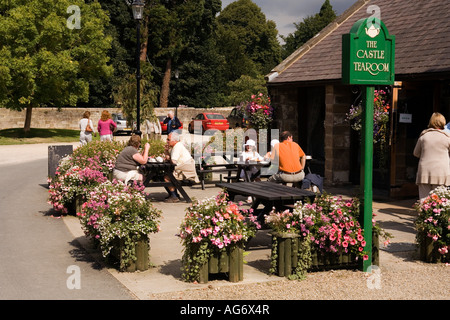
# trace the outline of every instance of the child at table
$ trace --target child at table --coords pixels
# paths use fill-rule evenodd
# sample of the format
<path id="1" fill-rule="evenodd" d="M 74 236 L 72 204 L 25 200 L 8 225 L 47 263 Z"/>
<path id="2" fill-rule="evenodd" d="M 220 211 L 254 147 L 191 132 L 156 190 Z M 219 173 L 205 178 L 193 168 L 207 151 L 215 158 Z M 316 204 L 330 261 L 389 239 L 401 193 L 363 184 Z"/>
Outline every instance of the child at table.
<path id="1" fill-rule="evenodd" d="M 247 163 L 263 161 L 264 159 L 256 150 L 256 144 L 254 140 L 250 139 L 244 144 L 244 151 L 241 156 L 240 158 L 240 162 L 243 163 Z M 250 181 L 261 181 L 260 178 L 260 171 L 257 167 L 253 166 L 250 166 L 246 171 L 247 173 L 250 177 Z M 245 173 L 243 169 L 240 174 L 240 177 L 243 178 L 245 177 Z"/>

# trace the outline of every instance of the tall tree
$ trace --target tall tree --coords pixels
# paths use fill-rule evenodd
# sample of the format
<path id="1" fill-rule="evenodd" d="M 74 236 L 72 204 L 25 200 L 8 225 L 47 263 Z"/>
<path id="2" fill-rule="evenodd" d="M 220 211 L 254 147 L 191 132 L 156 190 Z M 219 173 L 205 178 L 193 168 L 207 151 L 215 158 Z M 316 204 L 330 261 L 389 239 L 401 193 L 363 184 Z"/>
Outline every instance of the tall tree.
<path id="1" fill-rule="evenodd" d="M 314 36 L 318 33 L 336 18 L 336 14 L 331 5 L 329 0 L 325 0 L 321 7 L 320 12 L 314 15 L 306 17 L 303 21 L 298 23 L 294 23 L 296 30 L 292 33 L 285 37 L 281 35 L 281 38 L 286 42 L 283 46 L 283 58 L 287 57 Z"/>
<path id="2" fill-rule="evenodd" d="M 206 0 L 155 0 L 152 4 L 148 19 L 149 23 L 148 53 L 151 58 L 151 62 L 156 64 L 161 71 L 162 79 L 160 98 L 160 107 L 167 107 L 168 103 L 172 73 L 172 66 L 178 59 L 181 53 L 190 43 L 195 34 L 194 30 L 201 20 L 204 10 Z"/>
<path id="3" fill-rule="evenodd" d="M 179 80 L 172 79 L 172 85 L 174 89 L 171 92 L 169 104 L 173 105 L 182 104 L 201 108 L 219 106 L 223 104 L 223 98 L 221 94 L 221 89 L 225 84 L 223 76 L 223 67 L 225 62 L 216 45 L 215 31 L 217 26 L 216 19 L 216 15 L 221 9 L 221 0 L 211 0 L 209 1 L 203 1 L 203 5 L 201 9 L 201 14 L 197 22 L 191 26 L 189 38 L 189 43 L 181 53 L 174 66 L 179 72 Z"/>
<path id="4" fill-rule="evenodd" d="M 113 105 L 114 101 L 112 93 L 118 86 L 122 85 L 123 79 L 127 78 L 129 74 L 135 72 L 136 66 L 135 55 L 136 57 L 136 23 L 133 18 L 131 6 L 125 0 L 86 0 L 86 3 L 99 2 L 102 8 L 109 17 L 110 22 L 104 32 L 112 38 L 111 49 L 107 52 L 110 59 L 110 65 L 114 68 L 114 72 L 112 76 L 108 78 L 103 77 L 99 79 L 91 80 L 89 84 L 89 100 L 86 102 L 79 102 L 78 107 L 103 107 Z M 145 30 L 144 26 L 140 29 Z"/>
<path id="5" fill-rule="evenodd" d="M 52 0 L 0 0 L 0 106 L 20 111 L 26 108 L 26 117 L 24 125 L 25 132 L 30 131 L 32 111 L 33 107 L 44 106 L 75 106 L 79 100 L 87 101 L 89 94 L 89 80 L 101 77 L 107 77 L 111 75 L 113 70 L 108 64 L 109 57 L 107 53 L 111 46 L 111 37 L 105 36 L 105 27 L 108 23 L 108 17 L 97 2 L 85 4 L 84 0 L 60 0 L 56 2 Z M 68 8 L 72 5 L 78 5 L 80 15 L 67 13 Z M 75 20 L 75 25 L 71 24 Z"/>
<path id="6" fill-rule="evenodd" d="M 272 20 L 267 20 L 264 14 L 258 6 L 250 0 L 238 0 L 231 3 L 222 11 L 218 17 L 218 22 L 220 26 L 219 33 L 219 45 L 222 52 L 224 52 L 227 63 L 230 63 L 228 69 L 229 81 L 234 81 L 243 74 L 252 75 L 252 73 L 265 74 L 281 61 L 281 47 L 277 37 L 276 25 Z"/>

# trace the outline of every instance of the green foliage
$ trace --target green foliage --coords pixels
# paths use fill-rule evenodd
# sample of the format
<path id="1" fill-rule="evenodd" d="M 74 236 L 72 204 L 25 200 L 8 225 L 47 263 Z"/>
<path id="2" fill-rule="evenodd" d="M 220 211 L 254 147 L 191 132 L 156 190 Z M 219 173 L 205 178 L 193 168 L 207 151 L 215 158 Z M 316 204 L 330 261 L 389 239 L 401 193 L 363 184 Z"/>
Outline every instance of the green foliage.
<path id="1" fill-rule="evenodd" d="M 227 105 L 238 105 L 243 102 L 248 101 L 251 96 L 256 92 L 260 92 L 267 96 L 268 93 L 266 83 L 263 75 L 259 75 L 255 77 L 251 77 L 247 75 L 243 75 L 235 81 L 230 81 L 228 84 L 228 88 L 230 92 L 227 98 Z"/>
<path id="2" fill-rule="evenodd" d="M 114 89 L 113 94 L 114 100 L 116 104 L 120 105 L 125 117 L 130 121 L 135 121 L 137 117 L 136 111 L 137 101 L 136 102 L 137 94 L 137 89 L 136 76 L 133 74 L 126 74 Z M 140 105 L 141 117 L 140 115 L 141 122 L 145 119 L 151 119 L 154 113 L 154 109 L 157 105 L 158 89 L 152 81 L 153 78 L 151 74 L 153 69 L 149 63 L 145 62 L 141 62 L 142 72 L 141 70 L 140 91 Z"/>
<path id="3" fill-rule="evenodd" d="M 220 36 L 221 38 L 221 51 L 224 50 L 225 54 L 229 54 L 227 62 L 240 58 L 242 64 L 238 66 L 227 66 L 230 69 L 237 67 L 238 76 L 228 78 L 228 80 L 233 81 L 243 74 L 252 75 L 246 65 L 253 66 L 258 74 L 266 74 L 281 61 L 281 47 L 277 38 L 276 24 L 272 21 L 267 21 L 265 15 L 257 5 L 250 0 L 237 0 L 229 5 L 222 11 L 218 17 L 218 23 L 222 28 Z M 248 63 L 247 58 L 252 62 Z"/>
<path id="4" fill-rule="evenodd" d="M 102 8 L 108 16 L 110 21 L 105 30 L 105 34 L 111 38 L 111 49 L 107 51 L 110 58 L 110 65 L 113 67 L 114 71 L 111 77 L 102 77 L 98 79 L 89 80 L 89 100 L 86 102 L 79 102 L 78 107 L 106 107 L 114 104 L 112 93 L 113 89 L 119 85 L 127 75 L 133 72 L 136 68 L 136 21 L 133 19 L 131 7 L 123 0 L 98 0 Z M 86 0 L 86 3 L 97 2 L 97 0 Z"/>
<path id="5" fill-rule="evenodd" d="M 285 37 L 281 36 L 285 43 L 282 48 L 283 50 L 283 58 L 286 58 L 310 39 L 312 38 L 336 18 L 336 14 L 331 5 L 329 0 L 325 0 L 321 8 L 319 13 L 315 14 L 316 15 L 306 17 L 303 21 L 298 23 L 294 23 L 296 30 L 292 33 Z"/>
<path id="6" fill-rule="evenodd" d="M 0 30 L 0 106 L 16 110 L 43 105 L 59 107 L 64 106 L 75 106 L 78 101 L 87 101 L 89 94 L 89 80 L 108 77 L 112 74 L 112 67 L 108 65 L 109 58 L 107 53 L 111 46 L 111 37 L 105 35 L 105 28 L 108 23 L 108 17 L 101 9 L 100 4 L 96 2 L 85 4 L 83 0 L 72 1 L 66 0 L 53 1 L 47 0 L 32 0 L 28 1 L 1 1 Z M 71 5 L 78 5 L 82 13 L 80 29 L 68 29 L 67 20 L 70 16 L 66 10 Z"/>

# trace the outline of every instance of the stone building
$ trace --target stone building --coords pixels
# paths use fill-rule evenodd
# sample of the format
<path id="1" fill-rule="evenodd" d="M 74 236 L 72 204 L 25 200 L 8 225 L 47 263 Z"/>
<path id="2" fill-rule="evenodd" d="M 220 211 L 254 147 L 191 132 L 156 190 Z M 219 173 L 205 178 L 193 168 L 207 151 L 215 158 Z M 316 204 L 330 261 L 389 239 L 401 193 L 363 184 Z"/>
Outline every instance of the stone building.
<path id="1" fill-rule="evenodd" d="M 374 149 L 374 187 L 386 191 L 392 197 L 409 196 L 417 194 L 417 188 L 414 183 L 418 160 L 412 154 L 417 139 L 421 131 L 426 128 L 431 114 L 436 111 L 441 113 L 450 121 L 450 2 L 438 0 L 419 1 L 379 0 L 359 0 L 333 22 L 271 71 L 266 78 L 273 105 L 276 110 L 276 126 L 281 130 L 288 130 L 294 133 L 295 137 L 307 154 L 312 156 L 311 167 L 325 177 L 325 183 L 330 185 L 343 184 L 359 184 L 360 156 L 360 143 L 358 133 L 351 129 L 346 117 L 351 105 L 359 103 L 361 87 L 342 84 L 341 69 L 342 35 L 348 33 L 356 21 L 378 14 L 392 35 L 396 36 L 395 51 L 395 85 L 384 88 L 389 92 L 391 108 L 386 152 L 382 153 L 378 147 Z"/>

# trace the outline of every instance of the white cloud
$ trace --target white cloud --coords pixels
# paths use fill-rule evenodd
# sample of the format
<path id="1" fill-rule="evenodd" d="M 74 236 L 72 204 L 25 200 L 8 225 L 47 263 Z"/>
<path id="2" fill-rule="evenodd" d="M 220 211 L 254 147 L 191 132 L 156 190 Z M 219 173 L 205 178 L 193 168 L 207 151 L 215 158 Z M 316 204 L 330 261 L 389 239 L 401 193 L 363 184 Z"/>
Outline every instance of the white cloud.
<path id="1" fill-rule="evenodd" d="M 294 23 L 298 23 L 308 16 L 318 13 L 324 1 L 325 0 L 252 0 L 255 4 L 259 6 L 268 20 L 272 20 L 276 23 L 279 34 L 285 36 L 295 31 Z M 357 0 L 330 0 L 330 3 L 338 15 L 342 14 L 347 9 Z M 236 0 L 222 0 L 222 8 L 225 8 L 229 4 Z"/>

